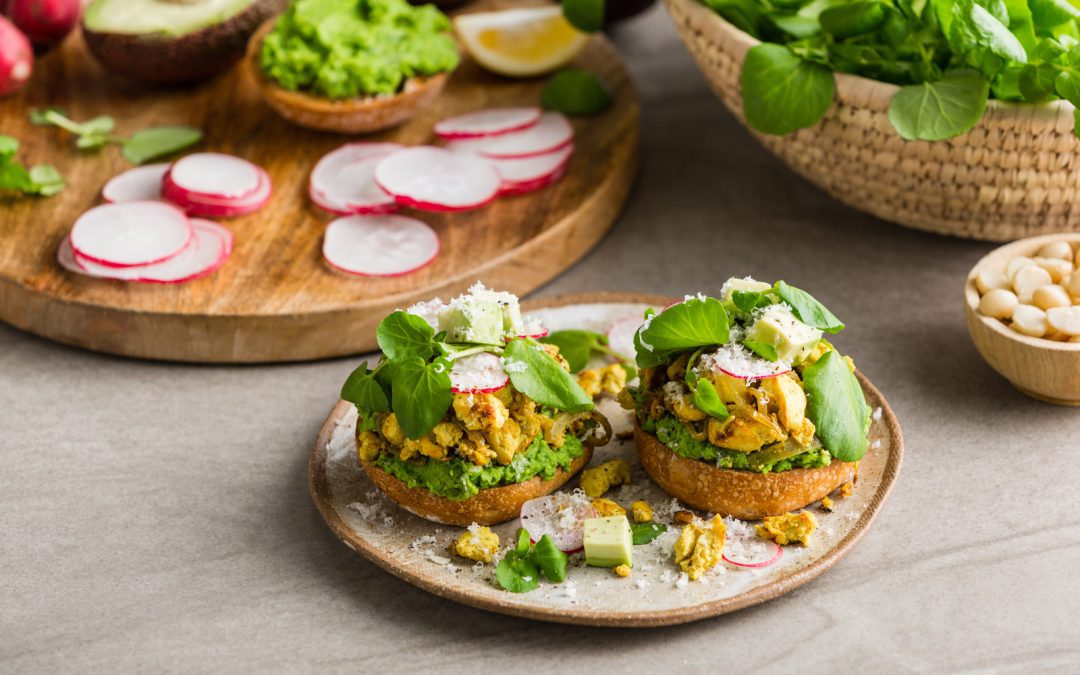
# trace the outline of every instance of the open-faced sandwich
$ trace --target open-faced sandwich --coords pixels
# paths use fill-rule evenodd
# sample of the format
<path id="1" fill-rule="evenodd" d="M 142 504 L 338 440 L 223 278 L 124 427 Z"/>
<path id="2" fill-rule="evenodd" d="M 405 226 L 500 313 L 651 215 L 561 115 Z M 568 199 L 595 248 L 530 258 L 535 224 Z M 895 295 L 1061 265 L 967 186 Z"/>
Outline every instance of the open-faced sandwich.
<path id="1" fill-rule="evenodd" d="M 611 428 L 570 372 L 557 347 L 535 341 L 546 333 L 541 326 L 523 322 L 516 295 L 488 290 L 479 284 L 446 304 L 437 299 L 388 315 L 378 327 L 377 337 L 383 356 L 374 370 L 363 365 L 351 374 L 342 389 L 342 398 L 355 404 L 359 414 L 356 436 L 359 461 L 375 485 L 400 506 L 429 520 L 456 525 L 495 524 L 517 516 L 524 501 L 553 492 L 590 461 L 593 447 L 608 442 Z"/>
<path id="2" fill-rule="evenodd" d="M 812 296 L 781 281 L 772 285 L 748 279 L 729 279 L 718 298 L 694 295 L 647 318 L 635 335 L 640 384 L 623 392 L 620 402 L 636 411 L 636 435 L 642 466 L 663 489 L 685 503 L 703 510 L 748 520 L 781 515 L 815 502 L 852 479 L 866 450 L 871 414 L 850 359 L 840 354 L 822 335 L 843 330 L 843 324 Z"/>

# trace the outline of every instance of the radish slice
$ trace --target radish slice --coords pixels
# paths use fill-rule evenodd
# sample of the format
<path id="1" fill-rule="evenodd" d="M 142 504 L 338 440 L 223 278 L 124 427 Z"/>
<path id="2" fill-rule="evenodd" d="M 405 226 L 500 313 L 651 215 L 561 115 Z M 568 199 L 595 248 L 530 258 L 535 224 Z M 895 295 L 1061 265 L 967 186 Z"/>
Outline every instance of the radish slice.
<path id="1" fill-rule="evenodd" d="M 771 362 L 754 354 L 740 344 L 730 343 L 719 347 L 716 352 L 701 356 L 700 367 L 709 368 L 716 372 L 720 372 L 739 379 L 750 380 L 762 379 L 779 376 L 792 371 L 788 363 L 781 361 Z"/>
<path id="2" fill-rule="evenodd" d="M 70 238 L 73 250 L 82 258 L 111 267 L 125 267 L 146 265 L 164 261 L 180 253 L 188 244 L 194 235 L 192 226 L 183 212 L 171 205 L 150 200 L 99 205 L 81 215 L 72 228 Z"/>
<path id="3" fill-rule="evenodd" d="M 491 162 L 499 173 L 504 183 L 523 183 L 548 178 L 562 169 L 570 158 L 574 151 L 573 143 L 552 152 L 525 158 L 507 159 L 492 159 Z"/>
<path id="4" fill-rule="evenodd" d="M 327 226 L 322 253 L 330 266 L 346 273 L 364 276 L 398 276 L 410 273 L 428 264 L 437 256 L 440 246 L 439 238 L 433 229 L 419 220 L 398 215 L 381 215 L 377 216 L 350 216 L 334 220 Z"/>
<path id="5" fill-rule="evenodd" d="M 638 317 L 628 317 L 612 323 L 607 332 L 608 345 L 611 350 L 624 358 L 632 360 L 636 358 L 636 348 L 634 342 L 634 337 L 638 329 L 643 324 L 643 319 Z"/>
<path id="6" fill-rule="evenodd" d="M 102 195 L 105 201 L 115 203 L 133 201 L 153 201 L 162 199 L 162 180 L 164 175 L 169 169 L 169 163 L 160 163 L 141 166 L 124 172 L 116 176 L 107 182 L 102 191 Z"/>
<path id="7" fill-rule="evenodd" d="M 736 566 L 748 568 L 761 568 L 769 566 L 779 561 L 783 555 L 783 549 L 774 542 L 750 536 L 736 535 L 727 537 L 722 557 L 725 561 Z"/>
<path id="8" fill-rule="evenodd" d="M 574 130 L 568 119 L 560 113 L 545 112 L 536 124 L 524 130 L 485 138 L 456 140 L 448 143 L 447 147 L 453 150 L 476 153 L 490 158 L 505 159 L 523 158 L 551 153 L 573 142 Z"/>
<path id="9" fill-rule="evenodd" d="M 515 182 L 503 182 L 500 187 L 500 196 L 517 195 L 528 193 L 548 186 L 556 182 L 565 175 L 565 165 L 551 174 L 547 176 L 531 181 Z"/>
<path id="10" fill-rule="evenodd" d="M 534 318 L 528 321 L 518 332 L 517 337 L 524 338 L 540 339 L 549 335 L 550 331 L 543 326 L 540 319 Z"/>
<path id="11" fill-rule="evenodd" d="M 325 155 L 316 165 L 311 174 L 309 184 L 309 194 L 315 203 L 326 210 L 340 215 L 393 212 L 396 208 L 396 201 L 374 182 L 374 170 L 378 160 L 403 146 L 393 143 L 354 143 L 345 145 Z"/>
<path id="12" fill-rule="evenodd" d="M 375 169 L 375 181 L 384 190 L 395 197 L 398 203 L 419 209 L 438 211 L 458 211 L 477 208 L 486 204 L 496 197 L 501 183 L 498 173 L 488 161 L 476 156 L 428 146 L 420 146 L 394 152 L 379 161 Z"/>
<path id="13" fill-rule="evenodd" d="M 174 163 L 170 171 L 172 181 L 180 190 L 215 199 L 241 199 L 251 195 L 259 189 L 262 171 L 259 167 L 244 159 L 230 155 L 218 153 L 195 153 L 184 157 Z"/>
<path id="14" fill-rule="evenodd" d="M 541 116 L 541 109 L 534 107 L 508 107 L 488 109 L 444 119 L 434 125 L 434 132 L 439 136 L 446 139 L 455 139 L 487 137 L 523 130 L 537 124 Z"/>
<path id="15" fill-rule="evenodd" d="M 192 215 L 207 217 L 234 217 L 249 214 L 262 208 L 269 200 L 272 194 L 272 183 L 270 177 L 259 168 L 260 185 L 255 192 L 241 199 L 223 199 L 203 196 L 183 190 L 172 181 L 171 171 L 166 173 L 162 180 L 162 193 L 165 198 L 179 206 Z"/>
<path id="16" fill-rule="evenodd" d="M 451 390 L 455 393 L 469 393 L 476 394 L 493 392 L 503 388 L 510 381 L 502 366 L 500 358 L 491 352 L 484 352 L 455 360 L 449 375 L 451 382 Z"/>
<path id="17" fill-rule="evenodd" d="M 214 222 L 194 218 L 191 223 L 195 236 L 190 245 L 180 254 L 160 263 L 139 267 L 113 268 L 95 263 L 76 254 L 75 261 L 85 274 L 98 278 L 156 284 L 176 284 L 207 276 L 221 267 L 232 252 L 233 236 L 228 230 Z"/>
<path id="18" fill-rule="evenodd" d="M 520 513 L 520 526 L 528 531 L 533 542 L 537 541 L 545 534 L 549 535 L 558 548 L 567 553 L 573 553 L 583 549 L 584 521 L 598 515 L 588 499 L 579 493 L 558 493 L 529 500 L 523 504 Z"/>
<path id="19" fill-rule="evenodd" d="M 75 260 L 74 254 L 69 237 L 65 237 L 60 244 L 57 251 L 57 261 L 59 265 L 67 271 L 76 273 L 81 275 L 85 275 L 84 270 L 78 266 Z"/>

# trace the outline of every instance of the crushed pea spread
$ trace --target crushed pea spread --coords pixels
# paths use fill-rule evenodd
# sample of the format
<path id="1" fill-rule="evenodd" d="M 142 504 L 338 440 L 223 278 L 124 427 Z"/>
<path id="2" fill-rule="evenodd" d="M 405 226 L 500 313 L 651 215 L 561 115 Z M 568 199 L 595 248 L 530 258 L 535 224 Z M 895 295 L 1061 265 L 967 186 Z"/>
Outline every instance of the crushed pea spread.
<path id="1" fill-rule="evenodd" d="M 407 79 L 452 71 L 458 65 L 459 56 L 448 18 L 433 5 L 414 7 L 405 0 L 294 0 L 263 42 L 260 61 L 263 72 L 285 89 L 304 91 L 334 99 L 398 93 Z"/>

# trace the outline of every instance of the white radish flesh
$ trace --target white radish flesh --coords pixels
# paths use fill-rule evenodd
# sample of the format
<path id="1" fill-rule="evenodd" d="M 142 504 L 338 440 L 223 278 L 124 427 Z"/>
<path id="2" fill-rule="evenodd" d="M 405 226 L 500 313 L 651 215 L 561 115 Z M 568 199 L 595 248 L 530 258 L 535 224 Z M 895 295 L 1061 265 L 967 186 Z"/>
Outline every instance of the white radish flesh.
<path id="1" fill-rule="evenodd" d="M 182 190 L 171 180 L 171 171 L 166 173 L 162 181 L 162 196 L 179 206 L 191 215 L 206 217 L 234 217 L 249 214 L 262 208 L 269 200 L 272 195 L 272 183 L 268 174 L 259 169 L 259 185 L 256 191 L 241 199 L 225 199 L 203 196 Z"/>
<path id="2" fill-rule="evenodd" d="M 232 253 L 233 235 L 223 227 L 214 222 L 196 219 L 190 221 L 196 236 L 184 251 L 164 262 L 146 266 L 122 268 L 110 268 L 82 258 L 76 254 L 75 262 L 88 275 L 100 278 L 154 284 L 171 284 L 182 283 L 206 276 L 220 268 Z"/>
<path id="3" fill-rule="evenodd" d="M 218 153 L 195 153 L 184 157 L 174 163 L 170 172 L 172 182 L 180 189 L 195 195 L 224 200 L 239 199 L 249 196 L 259 189 L 261 182 L 261 170 L 254 164 L 244 159 L 230 155 Z"/>
<path id="4" fill-rule="evenodd" d="M 400 276 L 416 270 L 431 262 L 437 255 L 440 247 L 438 235 L 427 225 L 419 220 L 395 215 L 379 215 L 375 216 L 350 216 L 334 220 L 327 227 L 324 239 L 323 255 L 330 266 L 344 272 L 362 276 Z"/>
<path id="5" fill-rule="evenodd" d="M 1010 291 L 1005 289 L 993 289 L 981 298 L 979 306 L 980 313 L 986 316 L 999 319 L 1007 319 L 1011 318 L 1013 312 L 1020 303 L 1016 295 Z"/>
<path id="6" fill-rule="evenodd" d="M 449 375 L 451 383 L 451 390 L 456 393 L 470 393 L 475 394 L 495 392 L 504 387 L 510 381 L 502 366 L 500 358 L 495 354 L 488 352 L 482 352 L 455 360 Z"/>
<path id="7" fill-rule="evenodd" d="M 58 248 L 56 257 L 59 265 L 66 270 L 72 272 L 79 274 L 85 274 L 84 270 L 76 263 L 73 251 L 69 237 L 65 237 L 62 241 Z"/>
<path id="8" fill-rule="evenodd" d="M 590 501 L 580 493 L 558 493 L 529 500 L 522 505 L 519 518 L 521 527 L 528 531 L 533 541 L 538 541 L 547 533 L 557 547 L 568 554 L 583 550 L 584 520 L 598 516 Z"/>
<path id="9" fill-rule="evenodd" d="M 628 317 L 612 323 L 607 332 L 608 345 L 611 350 L 624 358 L 632 360 L 636 358 L 636 349 L 634 341 L 634 336 L 644 320 L 639 317 Z"/>
<path id="10" fill-rule="evenodd" d="M 537 124 L 541 116 L 541 109 L 534 107 L 510 107 L 506 108 L 493 108 L 444 119 L 434 125 L 434 132 L 439 136 L 446 139 L 457 139 L 487 137 L 523 130 Z"/>
<path id="11" fill-rule="evenodd" d="M 571 144 L 552 152 L 531 157 L 512 159 L 491 159 L 490 161 L 498 172 L 504 183 L 519 183 L 533 181 L 551 176 L 564 167 L 574 152 L 574 145 Z"/>
<path id="12" fill-rule="evenodd" d="M 740 344 L 727 344 L 719 347 L 715 352 L 701 357 L 700 362 L 703 366 L 739 379 L 752 380 L 761 379 L 778 376 L 791 371 L 790 365 L 782 361 L 771 362 L 754 354 Z"/>
<path id="13" fill-rule="evenodd" d="M 183 212 L 173 206 L 160 202 L 144 201 L 101 205 L 88 210 L 75 222 L 70 235 L 72 249 L 81 257 L 110 267 L 125 267 L 152 264 L 166 260 L 182 251 L 194 235 L 191 224 Z"/>
<path id="14" fill-rule="evenodd" d="M 456 151 L 470 152 L 497 159 L 523 158 L 550 153 L 570 144 L 573 140 L 574 134 L 573 128 L 568 119 L 560 113 L 546 112 L 535 125 L 524 130 L 486 138 L 457 140 L 449 142 L 446 146 Z"/>
<path id="15" fill-rule="evenodd" d="M 725 542 L 725 546 L 722 555 L 723 559 L 730 564 L 740 567 L 749 568 L 763 568 L 776 563 L 782 558 L 783 549 L 774 542 L 757 538 L 729 537 Z"/>
<path id="16" fill-rule="evenodd" d="M 162 183 L 164 175 L 168 172 L 170 164 L 160 163 L 141 166 L 124 172 L 109 180 L 102 190 L 102 198 L 111 203 L 134 201 L 153 201 L 162 199 Z"/>
<path id="17" fill-rule="evenodd" d="M 472 209 L 485 205 L 497 196 L 501 181 L 499 174 L 489 162 L 477 156 L 428 146 L 419 146 L 392 153 L 380 160 L 375 169 L 375 182 L 384 190 L 393 196 L 398 203 L 418 209 L 438 211 L 458 211 Z"/>
<path id="18" fill-rule="evenodd" d="M 397 206 L 395 199 L 379 187 L 374 180 L 374 169 L 379 160 L 394 151 L 402 149 L 402 145 L 391 143 L 356 143 L 343 146 L 325 155 L 316 165 L 311 174 L 309 184 L 309 194 L 314 202 L 323 209 L 340 215 L 376 213 L 388 213 L 394 211 Z"/>

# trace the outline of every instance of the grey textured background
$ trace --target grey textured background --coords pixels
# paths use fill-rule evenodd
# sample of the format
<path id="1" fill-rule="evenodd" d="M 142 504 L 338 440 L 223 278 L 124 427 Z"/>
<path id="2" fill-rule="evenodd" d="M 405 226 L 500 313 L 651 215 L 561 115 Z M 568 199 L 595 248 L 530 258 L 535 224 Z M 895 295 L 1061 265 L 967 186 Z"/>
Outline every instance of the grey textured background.
<path id="1" fill-rule="evenodd" d="M 616 35 L 638 81 L 644 109 L 641 176 L 617 228 L 589 257 L 538 293 L 602 289 L 658 293 L 715 292 L 730 274 L 784 279 L 812 290 L 849 324 L 838 341 L 889 398 L 905 430 L 907 454 L 899 482 L 873 529 L 843 562 L 808 586 L 767 605 L 686 626 L 644 631 L 603 630 L 546 625 L 489 614 L 441 600 L 385 574 L 340 544 L 323 525 L 306 495 L 305 466 L 311 441 L 355 359 L 289 366 L 222 368 L 142 363 L 76 351 L 0 327 L 0 671 L 355 671 L 728 671 L 1075 670 L 1080 662 L 1080 530 L 1076 523 L 1080 419 L 1076 411 L 1030 402 L 989 370 L 974 351 L 963 323 L 961 291 L 964 274 L 990 246 L 907 231 L 850 211 L 794 176 L 750 139 L 706 88 L 659 8 Z"/>

